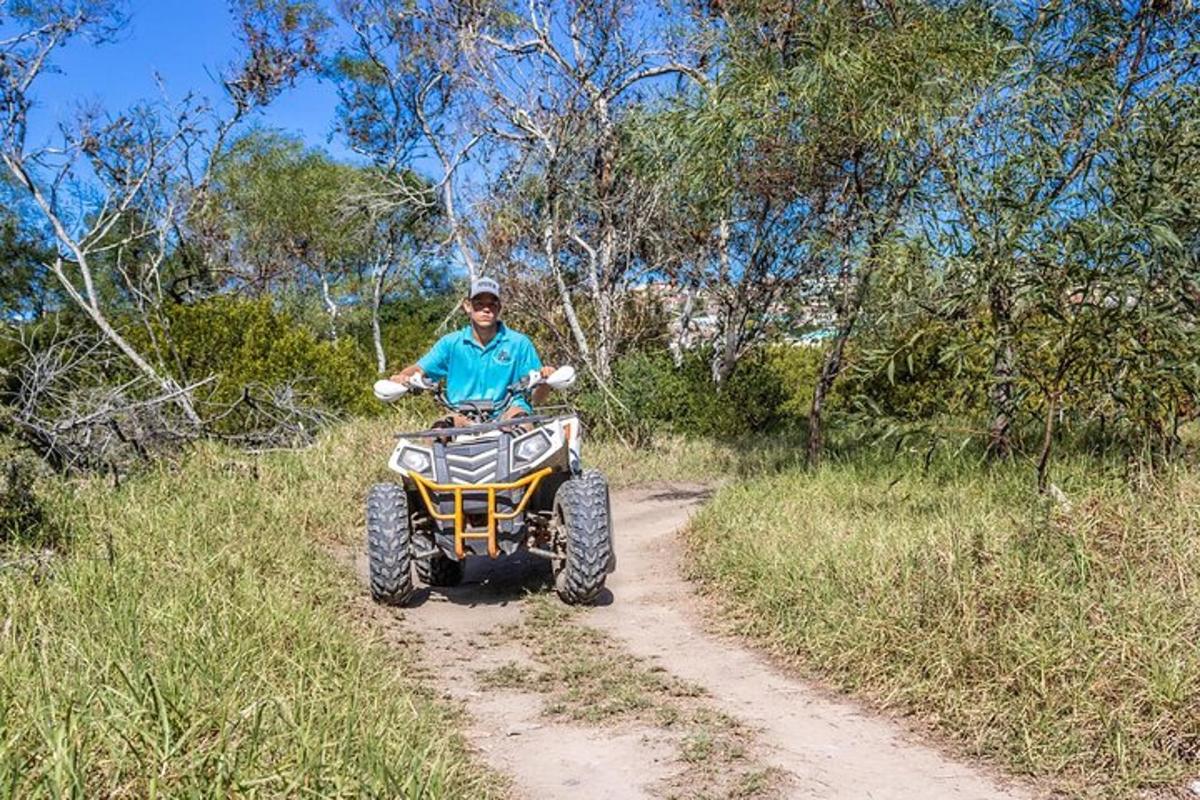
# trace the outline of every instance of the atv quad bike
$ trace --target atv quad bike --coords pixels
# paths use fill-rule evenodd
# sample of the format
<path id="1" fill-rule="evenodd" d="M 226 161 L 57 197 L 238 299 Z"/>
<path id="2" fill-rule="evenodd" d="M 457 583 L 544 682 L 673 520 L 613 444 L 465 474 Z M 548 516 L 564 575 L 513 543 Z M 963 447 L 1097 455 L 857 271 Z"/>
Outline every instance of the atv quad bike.
<path id="1" fill-rule="evenodd" d="M 581 458 L 581 424 L 572 412 L 529 415 L 503 421 L 499 418 L 517 397 L 528 397 L 533 388 L 543 382 L 554 388 L 565 388 L 575 382 L 574 368 L 562 367 L 546 378 L 536 371 L 509 387 L 500 402 L 478 401 L 450 404 L 440 386 L 425 382 L 419 375 L 405 385 L 382 379 L 375 384 L 375 395 L 386 403 L 419 392 L 433 392 L 442 406 L 472 422 L 465 427 L 441 427 L 401 434 L 387 466 L 400 475 L 400 482 L 376 484 L 367 499 L 367 542 L 371 590 L 376 602 L 403 605 L 414 593 L 413 567 L 421 580 L 431 586 L 452 586 L 461 582 L 467 557 L 511 555 L 521 549 L 551 562 L 557 595 L 568 604 L 586 604 L 596 599 L 615 566 L 608 485 L 600 471 L 583 469 Z"/>

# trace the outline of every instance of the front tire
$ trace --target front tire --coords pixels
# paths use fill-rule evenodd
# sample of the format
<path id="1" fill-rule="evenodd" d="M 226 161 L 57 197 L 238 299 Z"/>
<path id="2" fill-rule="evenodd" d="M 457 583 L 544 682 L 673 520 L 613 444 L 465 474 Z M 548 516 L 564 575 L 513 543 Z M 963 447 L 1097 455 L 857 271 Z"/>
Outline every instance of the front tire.
<path id="1" fill-rule="evenodd" d="M 556 591 L 563 601 L 571 605 L 592 603 L 603 589 L 612 555 L 612 539 L 608 485 L 602 474 L 594 470 L 587 470 L 581 475 L 563 482 L 556 493 L 554 503 L 554 519 L 556 530 L 556 547 L 562 559 L 555 561 L 554 572 Z"/>
<path id="2" fill-rule="evenodd" d="M 445 587 L 457 586 L 464 578 L 465 561 L 452 559 L 439 552 L 425 559 L 416 560 L 417 577 L 428 586 Z"/>
<path id="3" fill-rule="evenodd" d="M 376 484 L 370 491 L 367 502 L 367 542 L 371 590 L 373 598 L 380 603 L 397 606 L 406 603 L 414 592 L 411 564 L 411 528 L 406 494 L 400 486 L 393 484 Z"/>

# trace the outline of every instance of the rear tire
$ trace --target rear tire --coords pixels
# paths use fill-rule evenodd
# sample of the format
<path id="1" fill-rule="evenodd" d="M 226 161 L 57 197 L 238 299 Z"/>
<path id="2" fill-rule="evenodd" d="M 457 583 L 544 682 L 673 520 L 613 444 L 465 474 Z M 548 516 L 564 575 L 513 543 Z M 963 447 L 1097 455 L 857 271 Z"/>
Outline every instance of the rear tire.
<path id="1" fill-rule="evenodd" d="M 556 590 L 560 598 L 568 604 L 587 604 L 593 602 L 603 589 L 612 555 L 612 540 L 608 485 L 602 474 L 594 470 L 587 470 L 580 476 L 567 480 L 559 488 L 554 499 L 554 520 L 556 528 L 556 547 L 563 558 L 555 562 L 554 573 Z"/>
<path id="2" fill-rule="evenodd" d="M 411 598 L 414 589 L 411 565 L 411 532 L 407 498 L 402 488 L 394 484 L 376 484 L 370 491 L 367 502 L 367 542 L 371 591 L 374 599 L 380 603 L 397 606 L 405 603 Z"/>
<path id="3" fill-rule="evenodd" d="M 426 559 L 416 560 L 416 567 L 418 578 L 428 586 L 447 587 L 457 586 L 464 578 L 465 561 L 452 559 L 439 552 Z"/>

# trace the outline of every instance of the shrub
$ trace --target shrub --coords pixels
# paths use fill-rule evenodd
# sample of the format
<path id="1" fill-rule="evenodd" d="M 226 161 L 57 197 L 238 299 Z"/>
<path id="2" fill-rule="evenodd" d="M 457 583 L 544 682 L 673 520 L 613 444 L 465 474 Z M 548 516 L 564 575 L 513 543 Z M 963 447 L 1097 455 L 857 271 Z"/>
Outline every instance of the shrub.
<path id="1" fill-rule="evenodd" d="M 37 491 L 36 482 L 45 466 L 32 454 L 7 437 L 0 437 L 0 545 L 26 545 L 42 543 L 49 538 L 50 532 L 42 500 Z"/>
<path id="2" fill-rule="evenodd" d="M 853 367 L 845 379 L 844 394 L 873 413 L 906 420 L 924 420 L 944 416 L 959 417 L 980 415 L 985 412 L 988 381 L 987 351 L 976 343 L 977 336 L 962 330 L 960 325 L 936 320 L 926 320 L 910 328 L 870 334 L 852 353 Z"/>
<path id="3" fill-rule="evenodd" d="M 732 374 L 720 385 L 713 384 L 709 366 L 711 352 L 700 350 L 687 354 L 682 365 L 677 367 L 666 352 L 635 351 L 619 360 L 614 371 L 613 391 L 621 407 L 600 389 L 593 387 L 581 393 L 578 402 L 586 420 L 595 428 L 640 440 L 657 431 L 689 435 L 730 437 L 780 428 L 797 421 L 796 409 L 801 401 L 788 393 L 801 390 L 790 382 L 794 366 L 810 356 L 780 356 L 763 347 L 743 357 Z"/>
<path id="4" fill-rule="evenodd" d="M 778 412 L 782 419 L 794 425 L 806 420 L 811 408 L 815 384 L 823 366 L 825 350 L 820 347 L 780 345 L 765 347 L 764 356 L 771 377 L 782 390 L 784 397 Z M 829 398 L 828 407 L 835 410 L 841 405 L 842 395 L 840 384 L 835 384 L 833 397 Z"/>
<path id="5" fill-rule="evenodd" d="M 247 386 L 274 388 L 290 384 L 302 401 L 336 413 L 365 414 L 378 410 L 368 394 L 374 371 L 368 356 L 351 337 L 326 342 L 275 308 L 270 299 L 250 299 L 222 296 L 191 304 L 173 306 L 168 312 L 169 338 L 178 373 L 189 382 L 217 375 L 217 381 L 200 392 L 199 402 L 217 407 L 235 403 Z"/>

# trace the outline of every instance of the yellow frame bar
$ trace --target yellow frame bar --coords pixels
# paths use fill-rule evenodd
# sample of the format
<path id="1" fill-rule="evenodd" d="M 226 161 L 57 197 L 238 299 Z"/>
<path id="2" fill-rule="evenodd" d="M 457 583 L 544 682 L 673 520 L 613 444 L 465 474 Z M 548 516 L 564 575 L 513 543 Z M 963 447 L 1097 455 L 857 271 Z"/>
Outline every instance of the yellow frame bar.
<path id="1" fill-rule="evenodd" d="M 522 512 L 542 479 L 553 472 L 553 468 L 546 467 L 515 482 L 462 485 L 438 484 L 414 473 L 409 473 L 432 517 L 442 521 L 453 521 L 455 525 L 455 554 L 460 559 L 465 556 L 464 539 L 486 539 L 489 556 L 495 558 L 499 553 L 496 538 L 496 520 L 511 520 Z M 483 494 L 487 494 L 487 525 L 484 531 L 466 529 L 463 509 L 463 495 L 468 494 Z M 495 510 L 495 500 L 497 491 L 509 491 L 518 489 L 526 489 L 513 512 L 500 513 Z M 439 512 L 430 495 L 430 492 L 454 493 L 454 511 L 450 513 Z"/>

